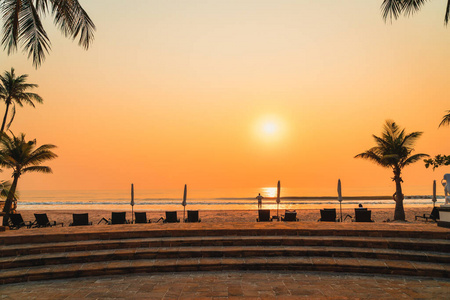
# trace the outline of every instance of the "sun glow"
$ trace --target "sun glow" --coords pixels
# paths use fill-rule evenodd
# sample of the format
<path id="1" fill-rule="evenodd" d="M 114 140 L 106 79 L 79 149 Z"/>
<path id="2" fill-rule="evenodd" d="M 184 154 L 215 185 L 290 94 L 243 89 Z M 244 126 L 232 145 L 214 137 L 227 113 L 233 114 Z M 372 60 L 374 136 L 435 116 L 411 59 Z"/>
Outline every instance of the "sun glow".
<path id="1" fill-rule="evenodd" d="M 284 134 L 285 129 L 284 122 L 282 122 L 280 118 L 273 116 L 265 116 L 260 118 L 255 122 L 254 133 L 257 138 L 266 142 L 274 142 L 282 138 Z"/>

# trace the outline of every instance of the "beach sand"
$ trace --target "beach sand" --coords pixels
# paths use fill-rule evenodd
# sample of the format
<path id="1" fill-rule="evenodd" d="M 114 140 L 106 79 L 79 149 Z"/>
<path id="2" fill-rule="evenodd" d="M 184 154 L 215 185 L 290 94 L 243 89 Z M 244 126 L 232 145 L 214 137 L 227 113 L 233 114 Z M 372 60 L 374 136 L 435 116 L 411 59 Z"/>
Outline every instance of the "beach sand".
<path id="1" fill-rule="evenodd" d="M 21 210 L 20 212 L 25 221 L 34 221 L 34 213 L 46 213 L 51 221 L 63 222 L 64 226 L 68 226 L 72 221 L 72 213 L 89 213 L 89 219 L 95 226 L 103 218 L 109 219 L 111 216 L 111 211 L 101 210 L 92 210 L 88 211 L 76 210 L 51 210 L 47 211 L 29 210 Z M 201 222 L 212 223 L 241 222 L 255 222 L 258 215 L 257 210 L 200 210 L 199 214 Z M 419 207 L 405 208 L 406 220 L 413 223 L 424 223 L 423 219 L 415 220 L 416 215 L 430 214 L 432 207 Z M 388 220 L 393 220 L 394 208 L 369 208 L 372 212 L 372 219 L 376 222 L 384 222 Z M 297 216 L 301 222 L 316 222 L 320 217 L 320 211 L 317 209 L 303 209 L 297 211 Z M 147 212 L 147 216 L 152 222 L 156 222 L 159 218 L 165 216 L 164 212 L 160 211 Z M 348 214 L 354 217 L 354 209 L 343 209 L 343 214 L 344 218 Z M 183 210 L 178 210 L 178 218 L 183 219 Z M 131 208 L 127 213 L 127 219 L 131 220 Z M 271 216 L 276 216 L 277 210 L 271 210 Z M 284 214 L 284 210 L 280 209 L 279 214 Z M 344 222 L 351 222 L 350 217 Z M 339 216 L 339 210 L 337 209 L 338 218 Z"/>

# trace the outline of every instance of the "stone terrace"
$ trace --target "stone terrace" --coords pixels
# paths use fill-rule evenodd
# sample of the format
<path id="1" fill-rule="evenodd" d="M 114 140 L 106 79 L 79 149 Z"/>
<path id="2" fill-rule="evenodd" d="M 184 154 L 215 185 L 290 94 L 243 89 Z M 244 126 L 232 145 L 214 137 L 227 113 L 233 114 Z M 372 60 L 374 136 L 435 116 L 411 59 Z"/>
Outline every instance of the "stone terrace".
<path id="1" fill-rule="evenodd" d="M 198 273 L 210 280 L 220 271 L 231 274 L 251 273 L 272 277 L 292 270 L 297 277 L 307 271 L 340 272 L 344 278 L 348 272 L 361 273 L 426 276 L 434 279 L 450 277 L 450 230 L 433 224 L 383 223 L 334 223 L 304 222 L 284 223 L 280 222 L 262 223 L 250 223 L 142 224 L 106 226 L 62 227 L 12 230 L 0 233 L 0 283 L 4 284 L 17 282 L 93 276 L 105 276 L 134 273 L 148 273 L 152 276 L 189 276 Z M 92 279 L 94 286 L 98 279 Z M 212 271 L 210 275 L 203 271 Z"/>

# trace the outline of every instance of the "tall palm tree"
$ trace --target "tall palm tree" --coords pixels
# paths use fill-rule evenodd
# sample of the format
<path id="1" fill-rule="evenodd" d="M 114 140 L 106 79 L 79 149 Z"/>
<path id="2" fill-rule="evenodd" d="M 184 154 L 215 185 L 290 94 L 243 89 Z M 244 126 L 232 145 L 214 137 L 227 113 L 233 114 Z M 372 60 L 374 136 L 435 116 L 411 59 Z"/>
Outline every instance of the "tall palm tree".
<path id="1" fill-rule="evenodd" d="M 381 7 L 384 20 L 391 19 L 389 20 L 396 19 L 402 14 L 406 16 L 412 15 L 414 13 L 420 10 L 423 5 L 425 4 L 426 0 L 383 0 Z M 447 2 L 444 20 L 444 24 L 447 25 L 450 17 L 450 0 L 447 0 Z"/>
<path id="2" fill-rule="evenodd" d="M 3 34 L 1 43 L 7 51 L 8 55 L 16 51 L 20 42 L 23 51 L 28 53 L 28 57 L 32 57 L 33 64 L 36 68 L 41 65 L 45 57 L 45 53 L 49 52 L 51 45 L 49 38 L 41 22 L 41 17 L 49 13 L 53 15 L 55 24 L 65 36 L 74 39 L 79 38 L 79 45 L 87 50 L 94 38 L 95 25 L 80 4 L 78 0 L 0 0 L 0 14 L 3 18 Z"/>
<path id="3" fill-rule="evenodd" d="M 406 166 L 420 160 L 425 157 L 429 156 L 426 154 L 420 154 L 410 155 L 414 150 L 413 146 L 417 140 L 422 134 L 422 132 L 414 132 L 406 134 L 404 129 L 402 129 L 394 122 L 388 119 L 385 124 L 381 137 L 373 135 L 376 145 L 368 150 L 355 156 L 355 158 L 361 158 L 370 160 L 383 167 L 390 168 L 393 170 L 394 175 L 393 180 L 396 186 L 396 191 L 394 195 L 396 204 L 394 215 L 394 220 L 405 220 L 405 215 L 403 205 L 403 201 L 404 197 L 402 191 L 401 182 L 403 182 L 401 175 L 402 169 Z"/>
<path id="4" fill-rule="evenodd" d="M 444 115 L 444 116 L 438 127 L 445 126 L 446 126 L 450 125 L 450 110 L 448 110 L 446 115 Z"/>
<path id="5" fill-rule="evenodd" d="M 14 171 L 12 175 L 13 179 L 3 210 L 6 214 L 3 221 L 4 226 L 8 225 L 9 215 L 17 186 L 18 180 L 22 174 L 33 172 L 50 173 L 52 172 L 51 168 L 47 166 L 40 166 L 43 162 L 57 157 L 57 155 L 51 151 L 56 146 L 49 144 L 45 144 L 37 148 L 36 147 L 36 140 L 26 141 L 23 132 L 19 137 L 14 136 L 11 137 L 2 132 L 0 139 L 0 167 L 10 168 Z"/>
<path id="6" fill-rule="evenodd" d="M 6 105 L 6 108 L 0 132 L 4 132 L 8 113 L 11 104 L 13 104 L 13 114 L 9 123 L 8 128 L 14 118 L 15 113 L 15 109 L 14 102 L 21 106 L 25 103 L 35 107 L 33 101 L 40 103 L 44 101 L 38 94 L 27 92 L 27 90 L 32 89 L 39 86 L 35 84 L 26 83 L 28 76 L 27 74 L 21 75 L 17 77 L 15 75 L 14 68 L 11 68 L 11 72 L 5 71 L 4 75 L 0 77 L 0 100 L 4 101 Z"/>

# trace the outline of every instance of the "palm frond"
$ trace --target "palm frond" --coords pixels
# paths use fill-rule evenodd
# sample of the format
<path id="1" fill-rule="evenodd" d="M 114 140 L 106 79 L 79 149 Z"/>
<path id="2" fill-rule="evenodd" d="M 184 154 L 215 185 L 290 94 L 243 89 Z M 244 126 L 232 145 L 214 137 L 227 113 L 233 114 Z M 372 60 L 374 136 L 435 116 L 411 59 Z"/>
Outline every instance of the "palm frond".
<path id="1" fill-rule="evenodd" d="M 77 0 L 56 1 L 54 0 L 53 5 L 52 12 L 54 16 L 55 23 L 64 34 L 66 36 L 75 39 L 79 36 L 79 42 L 78 44 L 86 49 L 88 49 L 94 38 L 95 25 L 86 12 L 81 6 Z"/>
<path id="2" fill-rule="evenodd" d="M 23 7 L 21 15 L 19 35 L 24 43 L 24 50 L 28 52 L 28 58 L 33 57 L 33 64 L 36 68 L 41 65 L 41 64 L 45 58 L 45 54 L 49 52 L 50 46 L 50 41 L 48 37 L 46 32 L 43 27 L 39 16 L 33 4 L 32 0 L 22 0 L 23 4 Z"/>
<path id="3" fill-rule="evenodd" d="M 449 21 L 450 15 L 450 0 L 448 0 L 447 3 L 445 16 L 444 21 L 445 25 L 447 25 Z"/>
<path id="4" fill-rule="evenodd" d="M 48 5 L 47 0 L 35 0 L 35 4 L 36 10 L 40 13 L 45 14 L 48 10 Z"/>
<path id="5" fill-rule="evenodd" d="M 22 174 L 33 172 L 44 173 L 52 173 L 52 169 L 50 167 L 44 166 L 30 166 L 32 167 L 27 167 L 22 170 Z"/>
<path id="6" fill-rule="evenodd" d="M 421 154 L 416 154 L 409 157 L 402 163 L 402 167 L 406 166 L 413 163 L 428 157 L 430 157 L 429 155 L 420 153 Z"/>
<path id="7" fill-rule="evenodd" d="M 15 117 L 16 112 L 15 105 L 13 102 L 11 110 L 12 112 L 12 116 L 11 114 L 10 120 L 6 126 L 6 130 L 8 130 L 10 127 Z"/>
<path id="8" fill-rule="evenodd" d="M 405 15 L 408 16 L 409 16 L 420 10 L 423 5 L 425 4 L 426 0 L 403 0 L 403 10 Z"/>
<path id="9" fill-rule="evenodd" d="M 450 125 L 450 110 L 448 110 L 446 115 L 444 115 L 444 116 L 438 127 L 445 126 L 446 126 Z"/>
<path id="10" fill-rule="evenodd" d="M 73 39 L 79 38 L 78 44 L 87 50 L 94 39 L 95 25 L 81 5 L 78 0 L 0 0 L 0 14 L 2 15 L 3 27 L 3 34 L 1 39 L 1 43 L 9 55 L 17 50 L 19 42 L 23 47 L 23 51 L 28 53 L 28 58 L 32 57 L 33 66 L 39 67 L 45 59 L 46 54 L 50 51 L 51 44 L 40 18 L 48 12 L 51 5 L 51 12 L 54 17 L 54 21 L 57 27 L 62 31 L 64 35 Z"/>
<path id="11" fill-rule="evenodd" d="M 402 142 L 401 145 L 405 147 L 411 147 L 414 145 L 418 138 L 419 138 L 422 136 L 423 132 L 412 132 L 404 137 Z"/>
<path id="12" fill-rule="evenodd" d="M 375 141 L 379 147 L 384 147 L 388 146 L 389 142 L 385 139 L 387 138 L 385 137 L 382 138 L 375 135 L 372 135 Z"/>
<path id="13" fill-rule="evenodd" d="M 397 19 L 403 11 L 403 7 L 402 0 L 384 0 L 381 6 L 382 14 L 383 18 L 385 21 L 389 19 L 391 22 L 392 20 L 393 19 Z"/>
<path id="14" fill-rule="evenodd" d="M 362 153 L 361 153 L 355 156 L 354 158 L 360 158 L 369 160 L 380 165 L 384 167 L 388 167 L 383 162 L 381 157 L 374 152 L 370 150 L 367 151 Z"/>
<path id="15" fill-rule="evenodd" d="M 1 43 L 9 55 L 17 50 L 19 27 L 19 16 L 21 9 L 21 2 L 16 0 L 3 0 L 0 7 L 3 16 L 3 30 L 4 32 Z"/>

